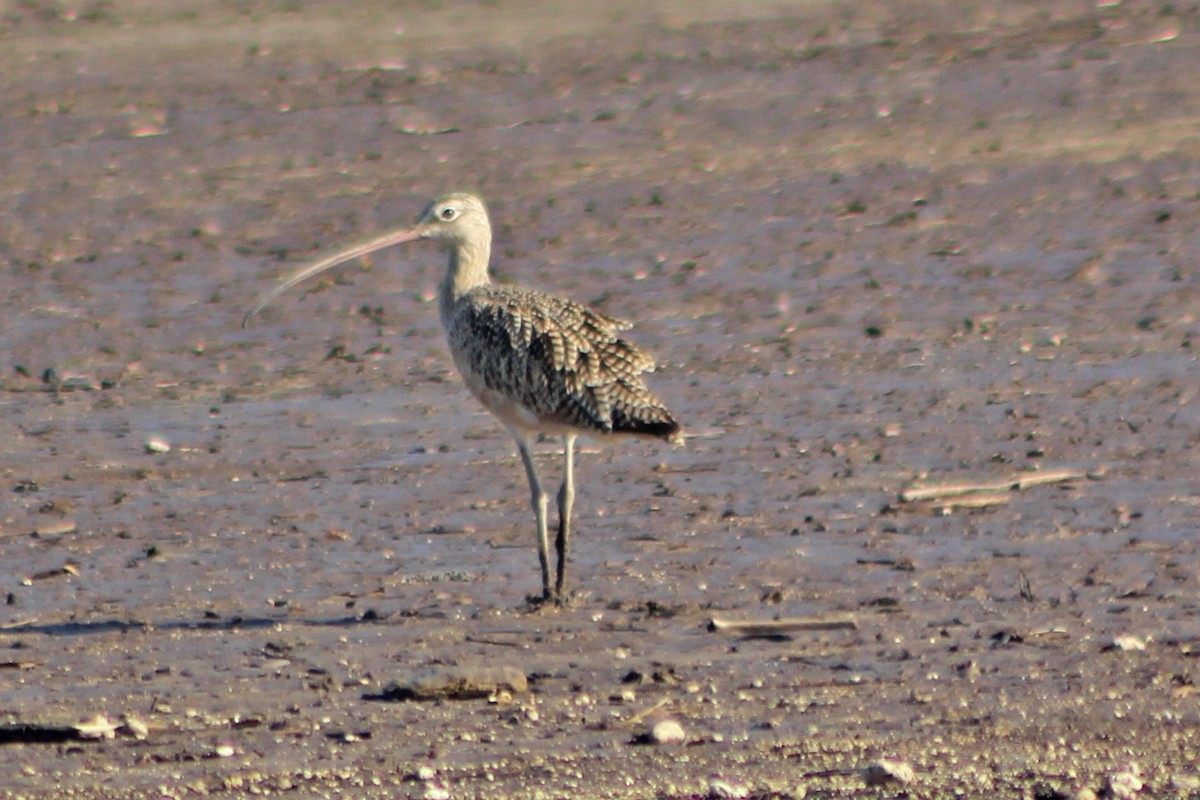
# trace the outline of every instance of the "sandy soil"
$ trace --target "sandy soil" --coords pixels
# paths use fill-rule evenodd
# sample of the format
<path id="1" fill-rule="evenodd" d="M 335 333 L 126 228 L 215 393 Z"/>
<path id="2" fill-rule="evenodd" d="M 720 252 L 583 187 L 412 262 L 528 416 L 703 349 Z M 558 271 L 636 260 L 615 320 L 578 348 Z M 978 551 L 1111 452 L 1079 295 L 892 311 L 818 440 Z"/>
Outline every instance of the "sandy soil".
<path id="1" fill-rule="evenodd" d="M 315 796 L 379 797 L 1002 796 L 1200 796 L 1196 658 L 1200 651 L 1197 333 L 1200 93 L 1195 79 L 1200 18 L 1189 6 L 1130 3 L 623 3 L 354 3 L 253 0 L 213 3 L 22 0 L 0 17 L 2 464 L 0 666 L 0 797 Z M 323 248 L 412 219 L 430 197 L 456 187 L 483 192 L 497 224 L 495 272 L 638 320 L 635 338 L 662 360 L 653 384 L 694 434 L 684 449 L 636 442 L 583 449 L 571 609 L 531 611 L 523 601 L 539 584 L 524 478 L 507 434 L 475 405 L 453 373 L 431 301 L 442 257 L 417 245 L 281 299 L 247 330 L 238 321 L 260 291 Z M 530 690 L 468 700 L 382 701 L 383 687 L 433 667 L 515 667 Z M 978 510 L 899 501 L 912 483 L 1001 482 L 1065 467 L 1075 478 L 1003 493 Z M 858 628 L 752 638 L 707 630 L 709 619 L 853 618 Z M 98 741 L 34 741 L 97 714 L 124 729 Z M 864 768 L 886 757 L 908 781 L 870 786 Z M 642 744 L 661 720 L 679 722 L 684 743 Z"/>

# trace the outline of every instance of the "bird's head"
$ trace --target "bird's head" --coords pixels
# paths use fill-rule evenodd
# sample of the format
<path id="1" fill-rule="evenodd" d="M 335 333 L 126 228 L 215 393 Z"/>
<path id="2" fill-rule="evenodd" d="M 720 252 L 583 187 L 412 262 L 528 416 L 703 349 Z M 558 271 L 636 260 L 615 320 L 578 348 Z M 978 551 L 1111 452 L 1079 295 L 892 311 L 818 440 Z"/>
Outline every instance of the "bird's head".
<path id="1" fill-rule="evenodd" d="M 422 238 L 438 242 L 444 247 L 455 247 L 459 245 L 490 241 L 490 224 L 485 204 L 479 197 L 468 193 L 451 193 L 433 200 L 424 210 L 416 222 L 413 230 Z"/>

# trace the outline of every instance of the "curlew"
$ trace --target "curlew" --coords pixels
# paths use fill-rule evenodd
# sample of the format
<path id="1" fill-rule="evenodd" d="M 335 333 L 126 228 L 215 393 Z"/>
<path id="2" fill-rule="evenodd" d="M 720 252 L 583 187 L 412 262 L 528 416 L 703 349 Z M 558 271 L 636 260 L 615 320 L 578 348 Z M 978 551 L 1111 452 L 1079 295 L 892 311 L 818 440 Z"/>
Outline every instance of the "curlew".
<path id="1" fill-rule="evenodd" d="M 657 438 L 677 444 L 682 442 L 682 429 L 667 407 L 646 388 L 642 375 L 654 370 L 655 360 L 619 334 L 632 324 L 558 296 L 530 289 L 492 284 L 488 272 L 492 235 L 484 201 L 468 193 L 452 193 L 430 202 L 413 226 L 379 235 L 305 266 L 262 297 L 246 317 L 243 324 L 285 290 L 329 268 L 391 246 L 422 239 L 434 241 L 449 253 L 448 267 L 439 289 L 440 314 L 453 359 L 467 387 L 487 410 L 508 428 L 515 440 L 531 491 L 543 585 L 542 601 L 564 604 L 569 598 L 565 580 L 574 497 L 574 444 L 579 434 L 602 438 L 620 435 Z M 561 436 L 563 446 L 563 479 L 557 495 L 556 573 L 552 584 L 547 516 L 548 502 L 532 456 L 531 443 L 537 434 Z"/>

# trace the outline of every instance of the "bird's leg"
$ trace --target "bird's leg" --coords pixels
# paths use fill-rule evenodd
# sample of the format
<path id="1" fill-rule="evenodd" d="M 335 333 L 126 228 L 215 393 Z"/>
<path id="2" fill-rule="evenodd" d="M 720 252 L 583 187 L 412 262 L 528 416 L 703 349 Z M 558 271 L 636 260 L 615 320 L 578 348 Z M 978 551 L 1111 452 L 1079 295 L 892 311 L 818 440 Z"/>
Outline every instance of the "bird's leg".
<path id="1" fill-rule="evenodd" d="M 564 467 L 562 483 L 557 497 L 559 516 L 559 527 L 556 541 L 557 559 L 557 575 L 555 593 L 559 604 L 567 602 L 565 590 L 565 575 L 570 535 L 570 522 L 575 494 L 573 476 L 573 451 L 576 435 L 566 433 L 563 437 L 564 455 Z"/>
<path id="2" fill-rule="evenodd" d="M 548 497 L 542 489 L 528 442 L 522 437 L 515 436 L 518 447 L 526 472 L 531 492 L 531 503 L 536 517 L 538 553 L 541 567 L 543 582 L 543 601 L 548 601 L 552 598 L 549 556 L 549 541 L 547 521 L 547 513 Z"/>

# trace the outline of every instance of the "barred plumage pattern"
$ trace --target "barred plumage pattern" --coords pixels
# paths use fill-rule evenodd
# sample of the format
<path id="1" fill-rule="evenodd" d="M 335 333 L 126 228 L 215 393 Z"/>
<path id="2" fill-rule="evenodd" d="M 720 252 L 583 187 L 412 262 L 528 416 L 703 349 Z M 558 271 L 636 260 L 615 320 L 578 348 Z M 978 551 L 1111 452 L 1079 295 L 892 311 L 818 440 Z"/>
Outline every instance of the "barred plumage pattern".
<path id="1" fill-rule="evenodd" d="M 589 434 L 627 433 L 680 441 L 680 427 L 664 404 L 648 390 L 641 376 L 655 368 L 655 360 L 617 333 L 632 327 L 630 322 L 602 314 L 570 300 L 534 290 L 490 284 L 475 288 L 458 300 L 447 323 L 450 348 L 469 385 L 474 377 L 493 392 L 500 393 L 546 424 L 574 428 Z"/>

